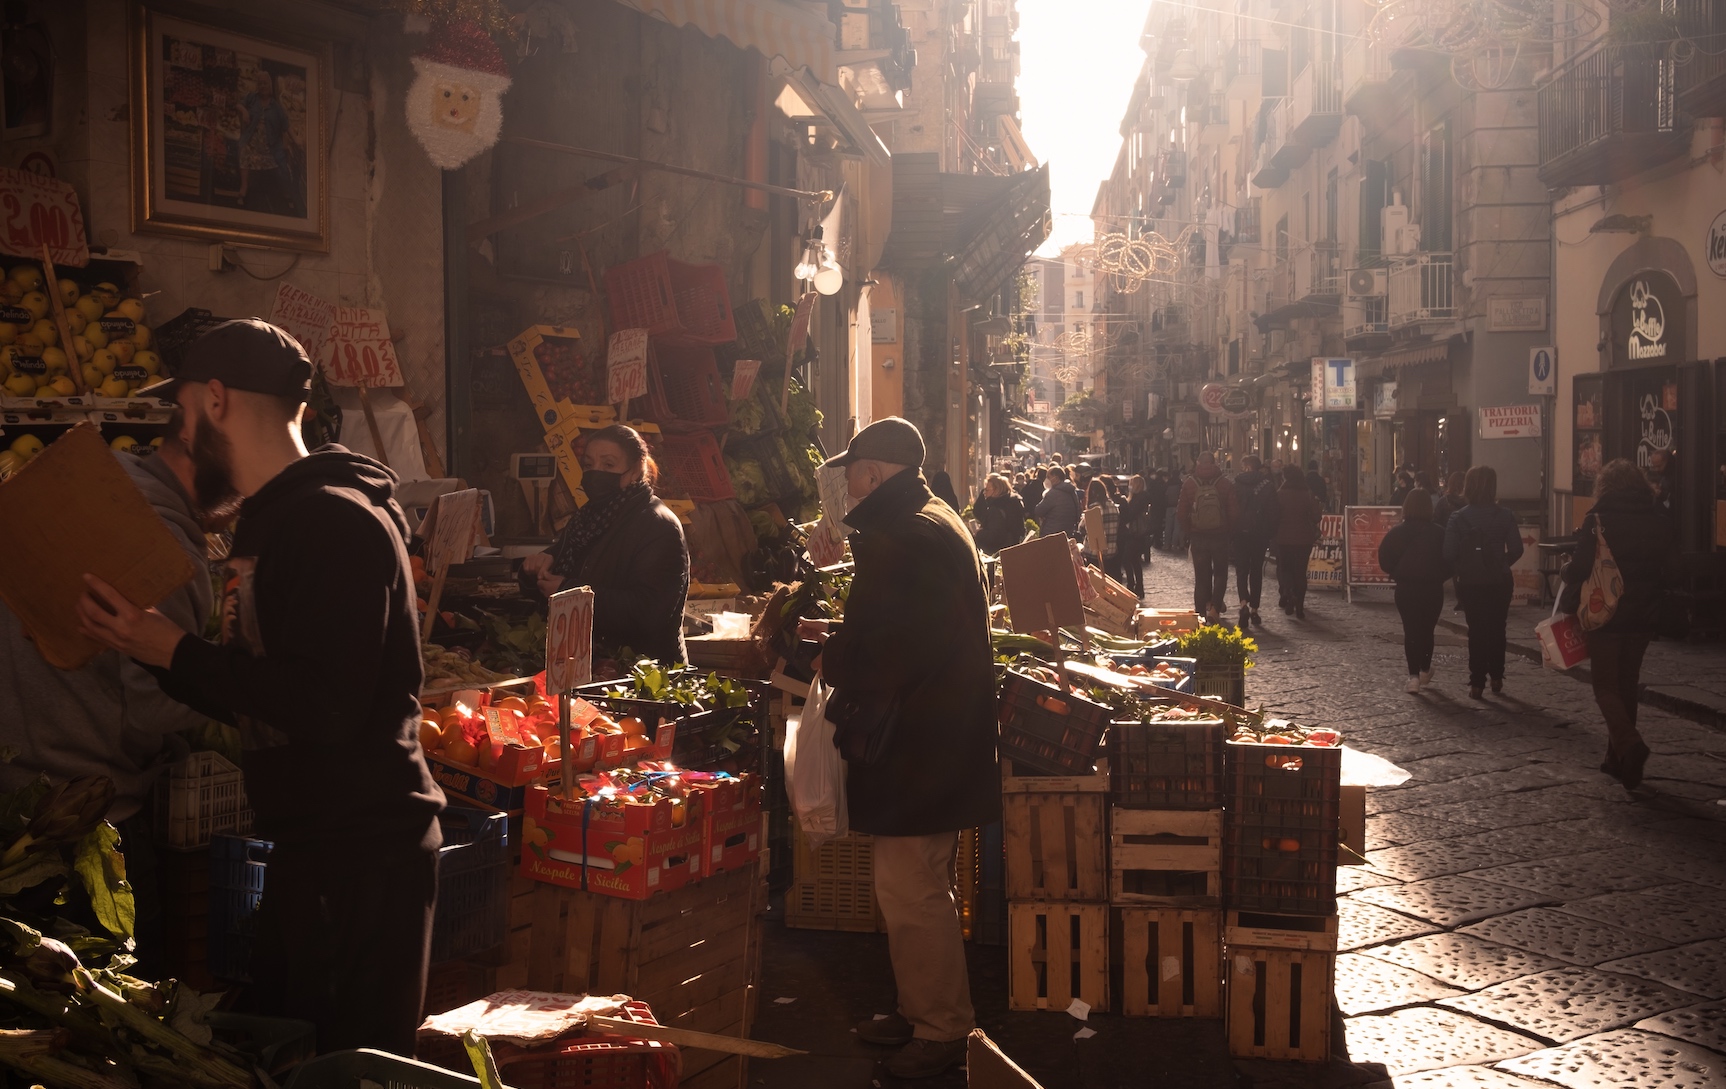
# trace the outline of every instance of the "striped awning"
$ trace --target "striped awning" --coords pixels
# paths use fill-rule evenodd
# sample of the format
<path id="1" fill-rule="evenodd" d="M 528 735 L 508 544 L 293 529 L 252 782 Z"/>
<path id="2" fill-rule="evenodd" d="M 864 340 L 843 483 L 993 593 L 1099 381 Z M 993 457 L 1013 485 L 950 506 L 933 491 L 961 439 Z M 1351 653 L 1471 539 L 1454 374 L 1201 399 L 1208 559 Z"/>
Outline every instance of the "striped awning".
<path id="1" fill-rule="evenodd" d="M 839 83 L 834 57 L 836 30 L 828 19 L 786 0 L 619 0 L 623 5 L 675 26 L 692 26 L 713 38 L 722 38 L 739 47 L 757 51 L 770 60 L 780 57 L 794 69 L 806 67 L 821 81 L 834 86 Z"/>

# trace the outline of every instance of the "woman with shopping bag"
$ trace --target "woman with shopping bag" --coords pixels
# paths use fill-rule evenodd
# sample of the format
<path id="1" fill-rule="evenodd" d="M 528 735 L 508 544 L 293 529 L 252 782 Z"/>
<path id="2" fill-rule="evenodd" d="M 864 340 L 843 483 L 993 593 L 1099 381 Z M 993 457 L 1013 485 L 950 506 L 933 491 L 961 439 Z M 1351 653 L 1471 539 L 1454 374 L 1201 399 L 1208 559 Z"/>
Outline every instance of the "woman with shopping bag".
<path id="1" fill-rule="evenodd" d="M 1577 549 L 1560 574 L 1565 587 L 1559 601 L 1560 611 L 1575 615 L 1590 653 L 1593 692 L 1608 729 L 1608 749 L 1601 769 L 1631 790 L 1640 784 L 1650 752 L 1636 726 L 1641 663 L 1655 630 L 1678 558 L 1677 537 L 1667 515 L 1656 506 L 1654 490 L 1641 470 L 1627 459 L 1615 459 L 1602 469 L 1596 481 L 1596 501 L 1577 532 Z"/>

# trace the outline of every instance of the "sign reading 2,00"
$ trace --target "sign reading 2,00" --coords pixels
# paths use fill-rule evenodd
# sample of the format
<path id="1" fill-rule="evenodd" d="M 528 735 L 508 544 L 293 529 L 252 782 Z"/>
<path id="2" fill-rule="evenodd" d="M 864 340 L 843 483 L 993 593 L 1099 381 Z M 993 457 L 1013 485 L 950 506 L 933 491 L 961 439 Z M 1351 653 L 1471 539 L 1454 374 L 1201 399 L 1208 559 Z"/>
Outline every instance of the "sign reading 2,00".
<path id="1" fill-rule="evenodd" d="M 23 170 L 0 169 L 0 252 L 40 259 L 42 245 L 48 245 L 54 263 L 81 267 L 88 264 L 89 256 L 81 212 L 75 191 L 66 183 Z"/>

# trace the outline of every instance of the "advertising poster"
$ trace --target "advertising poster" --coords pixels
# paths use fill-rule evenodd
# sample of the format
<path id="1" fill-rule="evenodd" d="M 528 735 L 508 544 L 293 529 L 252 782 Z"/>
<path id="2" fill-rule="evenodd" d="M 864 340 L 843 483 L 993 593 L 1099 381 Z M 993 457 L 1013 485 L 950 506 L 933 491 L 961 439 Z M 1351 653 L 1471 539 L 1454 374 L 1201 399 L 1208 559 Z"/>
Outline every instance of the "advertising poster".
<path id="1" fill-rule="evenodd" d="M 1394 580 L 1378 565 L 1378 549 L 1386 534 L 1402 520 L 1400 508 L 1391 506 L 1345 507 L 1344 519 L 1346 528 L 1345 551 L 1346 582 L 1349 586 L 1394 585 Z"/>
<path id="2" fill-rule="evenodd" d="M 1321 517 L 1319 538 L 1312 548 L 1308 571 L 1308 585 L 1314 588 L 1343 589 L 1344 585 L 1344 516 L 1326 514 Z"/>

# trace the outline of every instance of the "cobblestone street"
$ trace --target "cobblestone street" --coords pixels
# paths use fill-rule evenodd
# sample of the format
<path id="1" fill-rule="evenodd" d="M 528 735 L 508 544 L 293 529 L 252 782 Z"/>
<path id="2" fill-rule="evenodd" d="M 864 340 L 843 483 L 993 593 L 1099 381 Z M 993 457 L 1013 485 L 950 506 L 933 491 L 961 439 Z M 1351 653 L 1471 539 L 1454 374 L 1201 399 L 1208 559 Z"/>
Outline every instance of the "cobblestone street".
<path id="1" fill-rule="evenodd" d="M 1387 589 L 1356 597 L 1314 590 L 1303 622 L 1265 608 L 1258 665 L 1247 674 L 1248 703 L 1309 722 L 1335 724 L 1355 748 L 1385 757 L 1413 773 L 1404 786 L 1367 792 L 1368 865 L 1341 869 L 1336 1000 L 1344 1020 L 1346 1057 L 1325 1066 L 1227 1060 L 1219 1022 L 1152 1021 L 1095 1015 L 1096 1038 L 1074 1042 L 1079 1024 L 1061 1014 L 1007 1014 L 1000 949 L 971 948 L 973 991 L 982 1027 L 1047 1087 L 1333 1085 L 1468 1086 L 1522 1089 L 1541 1084 L 1699 1089 L 1726 1085 L 1726 807 L 1726 734 L 1645 705 L 1640 725 L 1653 751 L 1644 786 L 1633 795 L 1598 770 L 1606 736 L 1588 684 L 1512 656 L 1503 695 L 1477 702 L 1467 698 L 1465 638 L 1441 627 L 1433 686 L 1418 694 L 1405 694 L 1400 625 Z M 892 1009 L 883 936 L 802 933 L 775 927 L 769 936 L 761 1038 L 826 1042 L 822 1055 L 753 1067 L 751 1080 L 762 1085 L 888 1084 L 848 1026 L 817 1010 L 842 1010 L 856 1019 Z M 1184 559 L 1158 553 L 1146 576 L 1148 603 L 1174 607 L 1190 602 L 1190 571 Z M 1532 641 L 1532 634 L 1511 630 L 1511 643 Z"/>

